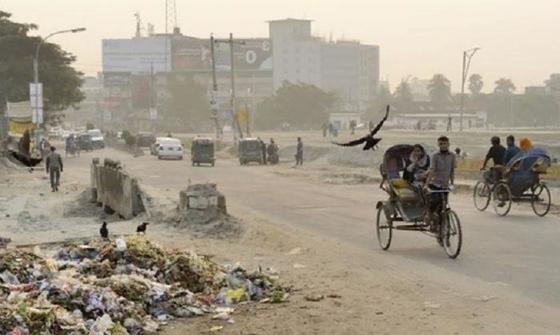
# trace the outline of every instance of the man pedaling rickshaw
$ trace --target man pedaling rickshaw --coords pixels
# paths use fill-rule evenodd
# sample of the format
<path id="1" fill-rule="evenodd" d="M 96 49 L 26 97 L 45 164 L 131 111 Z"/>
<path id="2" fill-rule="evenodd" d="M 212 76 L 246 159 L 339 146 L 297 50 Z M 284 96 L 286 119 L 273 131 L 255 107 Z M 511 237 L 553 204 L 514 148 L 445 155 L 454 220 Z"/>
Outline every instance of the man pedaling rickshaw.
<path id="1" fill-rule="evenodd" d="M 449 151 L 449 139 L 445 136 L 441 136 L 438 140 L 439 151 L 434 154 L 433 155 L 430 162 L 430 168 L 427 175 L 426 182 L 425 191 L 428 195 L 428 209 L 426 213 L 425 222 L 430 224 L 432 229 L 436 230 L 436 225 L 439 221 L 438 214 L 441 210 L 444 200 L 447 200 L 448 193 L 443 192 L 439 192 L 453 189 L 454 179 L 454 175 L 456 167 L 456 159 L 455 154 Z"/>
<path id="2" fill-rule="evenodd" d="M 484 178 L 489 184 L 493 184 L 499 181 L 503 177 L 504 162 L 506 154 L 506 148 L 501 145 L 499 137 L 495 136 L 491 138 L 491 146 L 485 158 L 481 171 L 485 170 L 488 163 L 491 159 L 493 162 L 493 166 L 489 170 L 484 173 Z"/>

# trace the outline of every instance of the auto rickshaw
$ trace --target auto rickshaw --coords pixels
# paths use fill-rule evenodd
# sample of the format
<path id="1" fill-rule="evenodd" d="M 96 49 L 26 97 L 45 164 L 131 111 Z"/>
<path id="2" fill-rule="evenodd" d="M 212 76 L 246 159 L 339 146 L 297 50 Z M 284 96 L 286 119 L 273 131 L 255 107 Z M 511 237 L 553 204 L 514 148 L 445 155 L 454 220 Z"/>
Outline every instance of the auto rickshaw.
<path id="1" fill-rule="evenodd" d="M 93 147 L 92 136 L 84 133 L 85 134 L 82 134 L 78 135 L 78 146 L 80 150 L 87 151 L 93 151 Z"/>
<path id="2" fill-rule="evenodd" d="M 256 138 L 245 138 L 240 140 L 239 141 L 238 151 L 239 155 L 239 160 L 241 165 L 246 165 L 251 162 L 255 162 L 263 165 L 263 156 L 262 143 Z"/>
<path id="3" fill-rule="evenodd" d="M 191 149 L 191 157 L 192 165 L 195 166 L 195 165 L 200 166 L 201 163 L 209 164 L 213 167 L 215 165 L 214 146 L 214 142 L 212 138 L 197 137 L 193 139 Z"/>

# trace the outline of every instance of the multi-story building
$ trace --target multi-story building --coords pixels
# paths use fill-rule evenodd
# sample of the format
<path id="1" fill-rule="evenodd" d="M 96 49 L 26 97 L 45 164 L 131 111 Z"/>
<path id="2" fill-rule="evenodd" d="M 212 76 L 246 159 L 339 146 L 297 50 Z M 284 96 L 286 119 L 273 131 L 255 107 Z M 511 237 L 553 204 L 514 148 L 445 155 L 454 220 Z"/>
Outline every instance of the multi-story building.
<path id="1" fill-rule="evenodd" d="M 270 33 L 268 38 L 235 38 L 233 49 L 235 76 L 235 89 L 238 107 L 246 104 L 253 111 L 260 101 L 273 95 L 284 81 L 309 83 L 327 91 L 334 91 L 341 99 L 342 110 L 365 111 L 375 95 L 379 81 L 379 47 L 352 41 L 327 42 L 311 35 L 311 21 L 288 19 L 269 22 Z M 148 85 L 150 74 L 158 78 L 158 85 L 150 84 L 151 89 L 165 89 L 165 83 L 160 85 L 161 80 L 165 81 L 165 73 L 171 72 L 192 77 L 211 93 L 213 86 L 210 40 L 182 35 L 178 29 L 173 34 L 123 39 L 103 39 L 103 91 L 102 106 L 107 115 L 112 115 L 111 120 L 122 119 L 118 114 L 138 113 L 143 107 L 137 103 L 134 97 Z M 227 40 L 218 39 L 214 49 L 216 70 L 217 100 L 221 117 L 227 119 L 231 114 L 231 50 Z M 148 106 L 144 106 L 144 114 L 148 114 Z M 155 92 L 155 97 L 166 94 Z"/>
<path id="2" fill-rule="evenodd" d="M 379 46 L 364 45 L 356 41 L 344 41 L 328 42 L 311 34 L 311 20 L 287 19 L 270 21 L 269 26 L 273 52 L 273 82 L 275 90 L 279 88 L 284 81 L 306 83 L 315 85 L 324 90 L 336 92 L 343 103 L 359 110 L 367 107 L 375 95 L 379 81 Z"/>

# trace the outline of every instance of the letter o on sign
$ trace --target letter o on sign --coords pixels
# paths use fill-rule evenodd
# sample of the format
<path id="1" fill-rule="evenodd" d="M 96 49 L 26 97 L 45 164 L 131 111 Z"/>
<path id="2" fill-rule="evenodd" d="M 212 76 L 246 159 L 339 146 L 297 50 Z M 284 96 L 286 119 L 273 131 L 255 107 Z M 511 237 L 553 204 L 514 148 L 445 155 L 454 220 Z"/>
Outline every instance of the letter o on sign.
<path id="1" fill-rule="evenodd" d="M 257 55 L 255 51 L 253 50 L 248 50 L 245 55 L 245 59 L 248 64 L 253 64 L 255 63 L 257 59 Z"/>

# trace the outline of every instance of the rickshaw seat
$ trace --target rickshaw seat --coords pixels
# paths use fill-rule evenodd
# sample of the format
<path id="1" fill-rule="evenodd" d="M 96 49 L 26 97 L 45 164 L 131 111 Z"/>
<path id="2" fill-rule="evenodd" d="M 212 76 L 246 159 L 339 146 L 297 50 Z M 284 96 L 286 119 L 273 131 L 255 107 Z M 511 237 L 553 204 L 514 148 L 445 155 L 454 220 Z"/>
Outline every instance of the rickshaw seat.
<path id="1" fill-rule="evenodd" d="M 398 179 L 391 179 L 390 182 L 393 189 L 395 193 L 400 200 L 407 201 L 412 201 L 417 200 L 418 197 L 417 194 L 411 187 L 406 180 L 400 178 Z"/>

